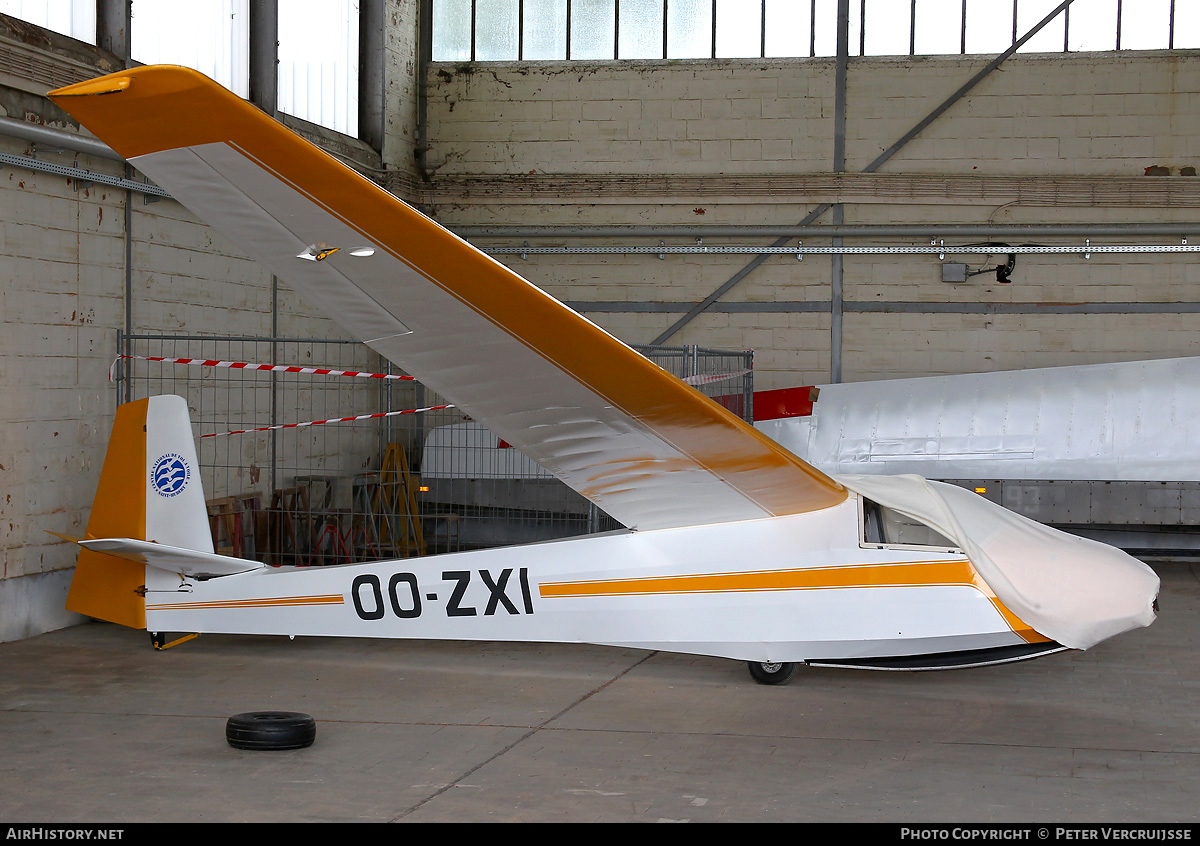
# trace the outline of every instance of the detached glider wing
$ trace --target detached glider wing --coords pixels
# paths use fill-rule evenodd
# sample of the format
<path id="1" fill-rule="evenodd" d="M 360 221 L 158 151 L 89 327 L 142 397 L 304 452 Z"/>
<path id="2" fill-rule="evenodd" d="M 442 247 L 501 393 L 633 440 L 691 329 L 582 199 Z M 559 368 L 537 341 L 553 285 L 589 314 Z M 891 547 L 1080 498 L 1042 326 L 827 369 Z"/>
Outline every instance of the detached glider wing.
<path id="1" fill-rule="evenodd" d="M 175 67 L 144 67 L 51 92 L 52 99 L 216 229 L 383 355 L 433 388 L 634 531 L 624 534 L 410 560 L 323 568 L 265 568 L 219 556 L 187 526 L 204 525 L 202 492 L 186 471 L 196 465 L 185 408 L 178 398 L 156 397 L 120 410 L 68 607 L 153 631 L 205 631 L 608 643 L 732 657 L 759 663 L 761 679 L 780 679 L 777 664 L 801 661 L 922 669 L 990 663 L 1082 646 L 1151 621 L 1158 580 L 1145 566 L 1108 547 L 1061 535 L 986 504 L 968 503 L 915 477 L 844 483 L 823 474 L 512 272 L 197 72 Z"/>

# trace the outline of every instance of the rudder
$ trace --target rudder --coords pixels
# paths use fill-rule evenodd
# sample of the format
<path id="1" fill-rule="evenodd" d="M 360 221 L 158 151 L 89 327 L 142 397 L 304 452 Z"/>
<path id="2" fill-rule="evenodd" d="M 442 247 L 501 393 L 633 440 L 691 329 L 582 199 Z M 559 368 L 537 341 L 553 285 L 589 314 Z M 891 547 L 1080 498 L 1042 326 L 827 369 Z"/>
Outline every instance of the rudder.
<path id="1" fill-rule="evenodd" d="M 119 405 L 84 539 L 121 538 L 149 541 L 211 553 L 213 548 L 186 402 L 179 396 L 158 396 Z M 66 606 L 71 611 L 135 628 L 145 628 L 145 564 L 87 549 L 81 549 Z"/>

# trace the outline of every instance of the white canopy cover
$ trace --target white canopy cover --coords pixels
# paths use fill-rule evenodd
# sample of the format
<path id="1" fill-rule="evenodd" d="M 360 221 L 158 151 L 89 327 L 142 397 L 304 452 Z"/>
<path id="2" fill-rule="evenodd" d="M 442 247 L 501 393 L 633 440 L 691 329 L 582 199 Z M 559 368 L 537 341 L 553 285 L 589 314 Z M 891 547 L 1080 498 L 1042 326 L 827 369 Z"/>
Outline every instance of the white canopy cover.
<path id="1" fill-rule="evenodd" d="M 1055 530 L 1005 509 L 966 489 L 912 475 L 886 476 L 851 475 L 835 477 L 850 490 L 926 524 L 956 542 L 964 550 L 977 571 L 1010 610 L 1041 633 L 1068 647 L 1083 649 L 1128 630 L 1149 625 L 1155 618 L 1154 604 L 1159 588 L 1159 578 L 1147 565 L 1110 546 Z"/>

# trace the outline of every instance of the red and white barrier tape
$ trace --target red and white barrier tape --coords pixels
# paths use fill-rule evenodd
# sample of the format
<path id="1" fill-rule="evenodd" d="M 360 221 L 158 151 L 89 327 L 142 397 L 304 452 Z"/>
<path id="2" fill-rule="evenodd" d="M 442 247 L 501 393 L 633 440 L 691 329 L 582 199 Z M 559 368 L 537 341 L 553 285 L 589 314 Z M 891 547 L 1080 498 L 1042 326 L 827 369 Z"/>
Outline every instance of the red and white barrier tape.
<path id="1" fill-rule="evenodd" d="M 200 435 L 200 438 L 208 438 L 279 430 L 329 424 L 373 419 L 426 412 L 454 408 L 454 405 L 441 405 L 429 407 L 355 416 L 286 424 L 242 430 L 238 430 Z"/>
<path id="2" fill-rule="evenodd" d="M 384 379 L 414 381 L 415 377 L 406 375 L 378 373 L 283 365 L 271 365 L 232 361 L 126 355 L 122 354 L 115 358 L 109 370 L 109 382 L 115 379 L 115 367 L 122 359 L 149 361 L 200 366 L 262 371 Z M 697 386 L 739 377 L 749 373 L 748 368 L 736 372 L 721 374 L 701 374 L 685 377 L 681 380 L 692 386 Z"/>
<path id="3" fill-rule="evenodd" d="M 719 374 L 699 374 L 682 378 L 682 381 L 692 386 L 697 386 L 726 380 L 742 376 L 750 372 L 747 368 L 743 370 L 729 373 Z"/>
<path id="4" fill-rule="evenodd" d="M 397 380 L 415 380 L 412 376 L 319 368 L 281 365 L 271 365 L 232 361 L 208 360 L 185 358 L 154 357 L 130 355 L 119 355 L 110 367 L 109 374 L 109 382 L 113 381 L 116 364 L 123 359 L 128 359 L 200 366 L 250 370 L 369 378 Z"/>

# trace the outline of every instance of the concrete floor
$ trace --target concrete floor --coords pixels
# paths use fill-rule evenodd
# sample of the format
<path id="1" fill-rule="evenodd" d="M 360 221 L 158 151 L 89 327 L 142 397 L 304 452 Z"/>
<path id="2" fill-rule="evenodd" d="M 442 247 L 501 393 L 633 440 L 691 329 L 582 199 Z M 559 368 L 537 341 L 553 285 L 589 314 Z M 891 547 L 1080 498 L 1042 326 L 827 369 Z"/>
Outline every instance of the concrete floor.
<path id="1" fill-rule="evenodd" d="M 627 821 L 1197 822 L 1200 775 L 1200 665 L 1200 567 L 1173 563 L 1157 566 L 1163 578 L 1160 619 L 1151 627 L 1117 637 L 1090 650 L 994 668 L 917 674 L 803 668 L 789 687 L 754 685 L 741 662 L 588 646 L 342 640 L 208 635 L 163 652 L 151 651 L 146 633 L 95 623 L 0 646 L 0 820 L 33 822 L 246 821 Z M 223 724 L 231 713 L 268 709 L 307 711 L 318 720 L 317 741 L 307 750 L 247 753 L 226 745 Z"/>

